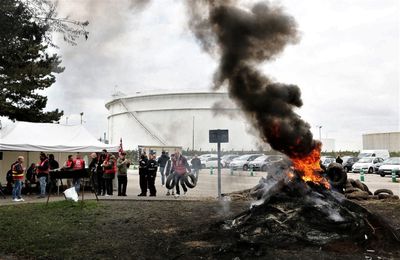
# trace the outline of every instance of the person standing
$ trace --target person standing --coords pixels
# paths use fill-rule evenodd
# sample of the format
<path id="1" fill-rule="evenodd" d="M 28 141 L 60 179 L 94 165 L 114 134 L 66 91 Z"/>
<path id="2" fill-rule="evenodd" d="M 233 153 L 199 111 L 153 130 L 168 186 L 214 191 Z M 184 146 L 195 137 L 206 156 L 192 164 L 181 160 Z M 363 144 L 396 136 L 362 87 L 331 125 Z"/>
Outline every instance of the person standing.
<path id="1" fill-rule="evenodd" d="M 36 180 L 36 166 L 33 162 L 27 170 L 26 175 L 25 185 L 27 192 L 27 194 L 32 194 L 32 184 L 36 184 L 36 189 L 39 185 L 39 184 Z"/>
<path id="2" fill-rule="evenodd" d="M 24 200 L 21 196 L 22 182 L 24 179 L 24 169 L 22 163 L 24 162 L 24 158 L 23 156 L 19 156 L 16 162 L 12 164 L 11 168 L 12 170 L 12 175 L 14 183 L 14 187 L 12 191 L 12 197 L 14 202 L 24 201 Z"/>
<path id="3" fill-rule="evenodd" d="M 343 160 L 339 154 L 336 159 L 336 163 L 342 164 L 343 162 Z"/>
<path id="4" fill-rule="evenodd" d="M 196 153 L 194 157 L 191 161 L 191 164 L 197 181 L 199 175 L 199 171 L 201 168 L 201 161 L 198 157 Z"/>
<path id="5" fill-rule="evenodd" d="M 91 160 L 92 159 L 89 165 L 90 178 L 90 182 L 92 187 L 92 190 L 95 192 L 97 192 L 98 183 L 97 180 L 97 171 L 98 157 L 96 153 L 91 153 L 90 156 Z"/>
<path id="6" fill-rule="evenodd" d="M 122 151 L 117 161 L 117 168 L 118 188 L 118 196 L 128 196 L 126 195 L 127 183 L 127 171 L 129 167 L 130 163 L 130 161 L 126 159 L 126 153 Z"/>
<path id="7" fill-rule="evenodd" d="M 116 169 L 116 159 L 114 155 L 108 155 L 104 162 L 103 163 L 104 172 L 103 173 L 103 178 L 105 181 L 105 188 L 106 192 L 105 196 L 112 196 L 113 194 L 113 189 L 112 182 L 115 177 Z"/>
<path id="8" fill-rule="evenodd" d="M 172 161 L 174 160 L 175 156 L 175 154 L 173 153 L 170 158 L 167 162 L 164 169 L 164 173 L 167 178 L 168 178 L 169 174 L 172 174 Z M 174 190 L 174 186 L 172 189 L 168 189 L 166 195 L 167 196 L 171 195 L 172 192 L 172 195 L 175 195 Z"/>
<path id="9" fill-rule="evenodd" d="M 161 175 L 161 181 L 163 187 L 165 184 L 165 175 L 164 171 L 166 164 L 170 158 L 169 158 L 168 154 L 164 151 L 162 151 L 162 153 L 160 157 L 158 158 L 157 162 L 159 166 L 159 170 Z"/>
<path id="10" fill-rule="evenodd" d="M 73 186 L 74 186 L 77 193 L 79 194 L 80 189 L 80 185 L 81 177 L 80 179 L 81 170 L 82 172 L 85 168 L 85 161 L 82 159 L 80 154 L 79 153 L 76 155 L 76 159 L 73 160 L 73 172 L 74 170 L 73 177 Z"/>
<path id="11" fill-rule="evenodd" d="M 155 159 L 155 154 L 150 154 L 150 159 L 148 160 L 147 167 L 147 185 L 149 189 L 150 193 L 150 196 L 156 196 L 155 180 L 156 178 L 158 165 L 156 160 Z"/>
<path id="12" fill-rule="evenodd" d="M 68 155 L 68 158 L 66 162 L 65 162 L 63 167 L 61 168 L 64 170 L 73 170 L 74 166 L 74 162 L 73 157 L 72 155 Z"/>
<path id="13" fill-rule="evenodd" d="M 54 170 L 59 168 L 59 164 L 58 161 L 55 160 L 54 154 L 49 154 L 49 164 L 50 170 Z"/>
<path id="14" fill-rule="evenodd" d="M 36 165 L 37 171 L 37 175 L 39 179 L 40 185 L 40 194 L 38 198 L 44 198 L 46 193 L 46 189 L 47 181 L 49 173 L 50 168 L 48 159 L 45 153 L 41 152 L 40 155 L 40 162 Z"/>
<path id="15" fill-rule="evenodd" d="M 139 165 L 139 181 L 141 192 L 138 196 L 147 196 L 147 165 L 148 161 L 147 157 L 145 153 L 144 153 L 140 156 Z"/>
<path id="16" fill-rule="evenodd" d="M 187 188 L 184 182 L 183 176 L 188 172 L 192 172 L 186 158 L 178 151 L 176 151 L 172 166 L 172 170 L 175 174 L 176 193 L 175 197 L 179 197 L 180 195 L 180 191 L 179 184 L 181 184 L 181 185 L 185 195 L 187 191 Z"/>
<path id="17" fill-rule="evenodd" d="M 97 176 L 98 184 L 98 188 L 97 195 L 102 195 L 103 197 L 106 193 L 105 183 L 105 179 L 103 178 L 104 172 L 102 165 L 108 156 L 108 153 L 106 149 L 103 149 L 98 159 Z"/>
<path id="18" fill-rule="evenodd" d="M 50 170 L 54 170 L 59 168 L 59 164 L 56 160 L 55 161 L 54 154 L 49 154 L 48 159 L 49 157 L 49 164 Z M 49 180 L 51 183 L 50 187 L 56 187 L 57 185 L 57 183 L 56 179 L 51 179 Z M 49 192 L 51 192 L 50 190 Z"/>

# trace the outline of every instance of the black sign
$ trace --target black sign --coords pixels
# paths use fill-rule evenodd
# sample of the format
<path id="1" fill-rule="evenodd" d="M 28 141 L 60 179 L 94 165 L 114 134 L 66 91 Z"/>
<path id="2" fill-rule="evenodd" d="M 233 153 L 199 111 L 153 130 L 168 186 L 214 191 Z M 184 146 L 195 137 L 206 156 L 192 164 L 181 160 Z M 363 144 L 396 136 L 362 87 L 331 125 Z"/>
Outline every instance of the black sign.
<path id="1" fill-rule="evenodd" d="M 228 143 L 229 141 L 229 135 L 228 130 L 224 130 L 219 129 L 215 130 L 209 130 L 209 143 Z"/>

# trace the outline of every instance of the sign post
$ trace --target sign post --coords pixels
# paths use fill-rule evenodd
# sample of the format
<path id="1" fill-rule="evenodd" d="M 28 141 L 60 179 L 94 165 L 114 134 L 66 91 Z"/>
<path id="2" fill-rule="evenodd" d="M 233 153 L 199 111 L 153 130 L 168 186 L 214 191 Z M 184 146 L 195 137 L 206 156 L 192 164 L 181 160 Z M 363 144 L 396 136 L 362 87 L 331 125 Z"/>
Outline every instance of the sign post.
<path id="1" fill-rule="evenodd" d="M 218 163 L 218 198 L 221 198 L 221 143 L 228 143 L 229 141 L 229 134 L 228 130 L 216 129 L 218 130 L 209 130 L 209 143 L 217 143 Z"/>

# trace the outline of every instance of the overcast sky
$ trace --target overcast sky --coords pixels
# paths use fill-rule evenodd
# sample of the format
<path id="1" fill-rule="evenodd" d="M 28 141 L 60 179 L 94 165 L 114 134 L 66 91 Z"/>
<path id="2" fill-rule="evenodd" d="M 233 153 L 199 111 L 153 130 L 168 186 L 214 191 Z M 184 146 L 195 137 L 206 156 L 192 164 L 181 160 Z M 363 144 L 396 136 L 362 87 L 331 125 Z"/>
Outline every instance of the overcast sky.
<path id="1" fill-rule="evenodd" d="M 335 138 L 337 150 L 357 150 L 362 148 L 362 133 L 400 131 L 399 97 L 400 39 L 400 0 L 334 0 L 330 1 L 304 0 L 285 0 L 278 2 L 297 20 L 302 37 L 298 44 L 287 47 L 283 54 L 271 63 L 263 64 L 262 68 L 264 72 L 278 81 L 297 85 L 302 89 L 303 107 L 297 111 L 312 127 L 315 137 L 319 138 L 317 125 L 322 125 L 322 137 Z M 49 99 L 47 109 L 61 108 L 69 119 L 69 123 L 79 123 L 79 113 L 84 112 L 85 125 L 97 137 L 107 130 L 107 111 L 104 104 L 110 100 L 115 88 L 125 93 L 167 89 L 210 89 L 213 72 L 218 64 L 207 54 L 202 52 L 188 28 L 183 0 L 138 1 L 118 0 L 59 0 L 59 10 L 60 16 L 67 15 L 74 19 L 89 20 L 89 39 L 74 46 L 58 41 L 60 49 L 56 50 L 62 57 L 65 72 L 58 75 L 56 84 L 46 91 Z"/>

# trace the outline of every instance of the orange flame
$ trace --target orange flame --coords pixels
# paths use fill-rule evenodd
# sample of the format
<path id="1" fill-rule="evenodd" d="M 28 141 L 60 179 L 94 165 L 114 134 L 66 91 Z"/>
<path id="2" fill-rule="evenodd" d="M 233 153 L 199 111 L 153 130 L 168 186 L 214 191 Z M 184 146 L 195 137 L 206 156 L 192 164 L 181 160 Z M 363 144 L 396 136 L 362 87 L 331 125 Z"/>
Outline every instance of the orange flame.
<path id="1" fill-rule="evenodd" d="M 322 176 L 321 176 L 319 172 L 323 171 L 320 167 L 320 146 L 317 146 L 310 154 L 305 157 L 299 158 L 291 158 L 292 161 L 295 169 L 300 172 L 301 178 L 306 182 L 312 182 L 320 185 L 324 185 L 327 189 L 330 189 L 330 185 L 328 181 Z"/>

